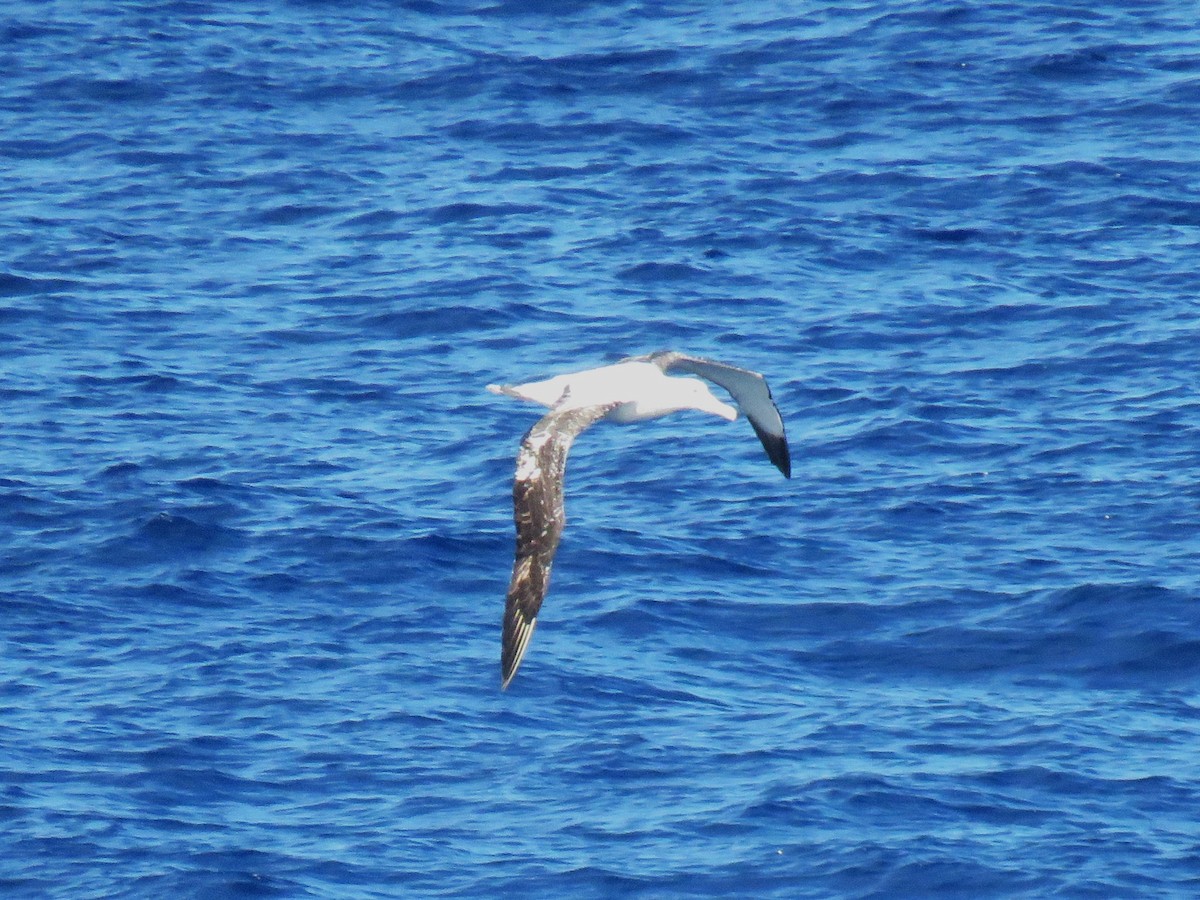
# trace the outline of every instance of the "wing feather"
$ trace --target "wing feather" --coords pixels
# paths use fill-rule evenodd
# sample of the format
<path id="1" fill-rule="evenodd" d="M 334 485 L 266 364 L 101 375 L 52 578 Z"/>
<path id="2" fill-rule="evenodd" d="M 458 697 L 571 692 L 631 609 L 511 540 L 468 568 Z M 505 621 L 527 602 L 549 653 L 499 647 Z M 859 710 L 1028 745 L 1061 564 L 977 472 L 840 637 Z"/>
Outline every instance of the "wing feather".
<path id="1" fill-rule="evenodd" d="M 581 432 L 607 414 L 616 404 L 568 408 L 558 407 L 545 415 L 524 436 L 518 453 L 513 492 L 514 518 L 517 534 L 515 559 L 503 618 L 501 666 L 502 689 L 506 689 L 515 675 L 528 648 L 548 586 L 552 563 L 565 523 L 563 484 L 567 456 L 574 440 Z"/>
<path id="2" fill-rule="evenodd" d="M 697 375 L 726 389 L 749 421 L 770 459 L 786 477 L 791 478 L 790 453 L 783 421 L 764 377 L 759 373 L 703 358 L 690 356 L 673 351 L 664 351 L 650 355 L 649 360 L 659 366 L 665 373 L 676 371 Z"/>

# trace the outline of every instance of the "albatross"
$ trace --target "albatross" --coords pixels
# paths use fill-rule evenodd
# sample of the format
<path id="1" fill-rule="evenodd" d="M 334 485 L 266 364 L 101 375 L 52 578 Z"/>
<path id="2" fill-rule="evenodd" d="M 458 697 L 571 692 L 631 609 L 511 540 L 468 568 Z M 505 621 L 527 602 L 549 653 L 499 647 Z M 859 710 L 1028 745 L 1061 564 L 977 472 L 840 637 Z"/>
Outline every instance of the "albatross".
<path id="1" fill-rule="evenodd" d="M 578 435 L 601 419 L 626 424 L 656 418 L 681 410 L 699 410 L 732 422 L 742 410 L 772 462 L 786 477 L 791 478 L 790 455 L 783 422 L 763 375 L 756 372 L 673 351 L 662 351 L 644 356 L 631 357 L 610 365 L 518 385 L 487 385 L 489 391 L 546 406 L 550 410 L 524 435 L 517 457 L 513 491 L 514 515 L 517 535 L 514 565 L 507 594 L 502 633 L 501 688 L 507 689 L 527 651 L 547 589 L 553 559 L 564 528 L 563 480 L 568 452 Z M 674 377 L 670 372 L 698 376 L 727 390 L 737 407 L 719 400 L 704 382 L 692 377 Z"/>

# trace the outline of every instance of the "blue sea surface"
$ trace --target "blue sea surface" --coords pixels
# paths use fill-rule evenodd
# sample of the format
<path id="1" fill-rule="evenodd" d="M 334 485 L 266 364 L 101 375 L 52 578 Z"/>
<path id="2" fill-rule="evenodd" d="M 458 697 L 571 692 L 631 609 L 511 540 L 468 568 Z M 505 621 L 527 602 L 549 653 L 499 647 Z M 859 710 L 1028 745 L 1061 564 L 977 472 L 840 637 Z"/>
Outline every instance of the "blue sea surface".
<path id="1" fill-rule="evenodd" d="M 1198 897 L 1200 882 L 1200 37 L 1193 2 L 820 3 L 455 0 L 218 3 L 205 0 L 8 0 L 0 14 L 0 889 L 4 897 Z M 686 413 L 626 428 L 602 423 L 578 439 L 566 478 L 568 525 L 530 652 L 509 691 L 499 691 L 499 627 L 513 553 L 511 486 L 517 445 L 539 410 L 483 391 L 670 347 L 764 372 L 788 426 L 794 477 L 782 479 L 745 423 Z"/>

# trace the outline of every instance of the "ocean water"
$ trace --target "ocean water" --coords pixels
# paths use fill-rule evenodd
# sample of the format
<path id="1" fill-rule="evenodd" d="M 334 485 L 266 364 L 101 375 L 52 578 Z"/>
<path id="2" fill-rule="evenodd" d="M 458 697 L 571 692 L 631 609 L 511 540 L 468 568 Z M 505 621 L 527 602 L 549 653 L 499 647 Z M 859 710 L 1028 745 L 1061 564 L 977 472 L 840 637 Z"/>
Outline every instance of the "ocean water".
<path id="1" fill-rule="evenodd" d="M 1194 4 L 1180 2 L 827 4 L 442 0 L 256 3 L 9 0 L 0 18 L 0 893 L 7 897 L 1193 897 L 1200 893 L 1200 51 Z M 516 446 L 538 411 L 482 390 L 665 348 L 714 357 L 766 373 L 789 430 L 795 475 L 780 478 L 747 426 L 693 414 L 583 434 L 567 471 L 568 526 L 532 649 L 510 691 L 499 692 L 499 626 L 513 550 L 511 483 Z"/>

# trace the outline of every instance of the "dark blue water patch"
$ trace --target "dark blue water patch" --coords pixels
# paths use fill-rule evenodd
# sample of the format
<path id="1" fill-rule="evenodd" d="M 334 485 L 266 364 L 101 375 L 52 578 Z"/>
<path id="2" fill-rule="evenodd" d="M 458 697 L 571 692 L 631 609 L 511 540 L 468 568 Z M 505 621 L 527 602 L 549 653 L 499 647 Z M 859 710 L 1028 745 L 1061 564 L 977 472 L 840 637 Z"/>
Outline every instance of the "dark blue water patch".
<path id="1" fill-rule="evenodd" d="M 282 571 L 267 572 L 255 576 L 268 579 L 264 585 L 274 591 L 290 591 L 296 583 L 291 579 L 345 579 L 352 575 L 354 585 L 371 589 L 393 590 L 396 584 L 410 584 L 415 573 L 421 576 L 422 591 L 436 590 L 440 574 L 453 575 L 471 561 L 476 544 L 473 540 L 434 535 L 397 540 L 388 532 L 404 522 L 402 518 L 376 529 L 363 529 L 364 533 L 349 533 L 300 528 L 284 536 L 277 536 L 270 550 L 270 557 L 290 564 Z"/>
<path id="2" fill-rule="evenodd" d="M 303 896 L 316 896 L 299 876 L 304 868 L 302 860 L 279 852 L 244 849 L 206 850 L 194 854 L 187 872 L 171 872 L 142 875 L 132 883 L 147 896 L 170 894 L 197 890 L 209 896 L 225 898 L 242 898 Z M 335 872 L 344 867 L 331 864 L 327 867 Z M 352 880 L 343 883 L 352 884 Z"/>
<path id="3" fill-rule="evenodd" d="M 1064 591 L 1041 594 L 1022 602 L 995 608 L 978 623 L 966 618 L 953 623 L 908 633 L 893 641 L 882 632 L 878 639 L 857 637 L 848 639 L 858 653 L 893 672 L 929 677 L 952 673 L 957 677 L 1070 677 L 1094 685 L 1137 686 L 1151 670 L 1170 682 L 1184 683 L 1200 674 L 1200 609 L 1190 597 L 1154 585 L 1086 585 Z M 828 651 L 841 654 L 847 648 L 846 637 L 836 637 L 828 647 L 801 654 L 806 663 L 818 664 Z"/>
<path id="4" fill-rule="evenodd" d="M 434 73 L 400 80 L 388 79 L 375 88 L 383 95 L 403 104 L 448 103 L 476 97 L 481 93 L 504 92 L 498 91 L 495 82 L 490 83 L 483 73 L 488 70 L 503 72 L 503 67 L 488 65 L 478 59 L 465 63 L 459 63 L 443 66 Z M 511 89 L 511 82 L 504 87 Z"/>
<path id="5" fill-rule="evenodd" d="M 501 0 L 501 2 L 477 7 L 474 11 L 477 15 L 490 16 L 523 17 L 528 16 L 536 18 L 559 15 L 574 16 L 595 12 L 598 6 L 602 8 L 606 5 L 595 0 L 567 0 L 560 5 L 550 0 Z M 565 22 L 569 23 L 573 21 L 569 17 Z"/>
<path id="6" fill-rule="evenodd" d="M 914 236 L 920 239 L 937 243 L 957 245 L 981 239 L 985 236 L 977 229 L 966 227 L 943 227 L 941 228 L 921 228 L 913 229 Z"/>
<path id="7" fill-rule="evenodd" d="M 220 529 L 209 523 L 203 523 L 185 515 L 162 512 L 140 525 L 136 533 L 137 538 L 165 549 L 173 548 L 183 551 L 208 549 L 216 543 L 220 536 Z"/>
<path id="8" fill-rule="evenodd" d="M 1074 771 L 1069 771 L 1038 765 L 1021 767 L 996 769 L 973 776 L 971 780 L 979 782 L 992 790 L 1000 790 L 1017 797 L 1033 798 L 1056 794 L 1063 795 L 1088 796 L 1099 798 L 1114 796 L 1132 796 L 1142 793 L 1148 786 L 1158 793 L 1172 795 L 1175 800 L 1185 800 L 1184 795 L 1179 792 L 1177 782 L 1161 776 L 1151 777 L 1105 778 Z"/>
<path id="9" fill-rule="evenodd" d="M 452 302 L 438 306 L 425 305 L 364 313 L 355 320 L 373 334 L 393 334 L 403 339 L 438 337 L 473 332 L 484 332 L 509 326 L 569 320 L 569 312 L 551 307 L 510 301 L 503 304 L 484 308 Z M 494 278 L 458 280 L 429 286 L 428 295 L 453 300 L 502 290 L 503 284 Z"/>
<path id="10" fill-rule="evenodd" d="M 93 153 L 101 148 L 111 146 L 112 138 L 104 133 L 84 131 L 55 139 L 12 138 L 0 141 L 0 157 L 16 160 L 30 160 L 65 159 L 81 153 Z M 39 220 L 34 218 L 35 223 Z"/>
<path id="11" fill-rule="evenodd" d="M 225 898 L 287 897 L 292 896 L 304 897 L 317 895 L 305 887 L 302 880 L 266 875 L 262 871 L 238 872 L 214 867 L 210 869 L 196 868 L 185 873 L 177 873 L 140 876 L 131 880 L 130 888 L 143 896 L 158 896 L 198 890 L 209 896 Z M 275 854 L 264 854 L 261 862 L 277 867 L 283 860 Z"/>
<path id="12" fill-rule="evenodd" d="M 276 596 L 291 596 L 311 589 L 311 582 L 294 574 L 286 572 L 253 573 L 248 580 L 250 585 L 257 591 Z"/>
<path id="13" fill-rule="evenodd" d="M 1085 80 L 1092 83 L 1101 77 L 1119 75 L 1123 71 L 1114 65 L 1115 61 L 1123 56 L 1122 50 L 1127 48 L 1093 46 L 1036 56 L 1028 65 L 1028 72 L 1038 77 L 1053 80 Z"/>
<path id="14" fill-rule="evenodd" d="M 175 566 L 203 559 L 215 552 L 243 544 L 248 538 L 236 529 L 212 520 L 211 515 L 202 508 L 192 508 L 188 513 L 163 511 L 155 514 L 137 524 L 127 533 L 104 540 L 94 553 L 97 564 L 110 567 L 170 565 Z"/>
<path id="15" fill-rule="evenodd" d="M 12 528 L 33 529 L 61 524 L 62 508 L 56 501 L 39 493 L 29 490 L 30 486 L 14 484 L 13 486 L 0 485 L 0 519 Z"/>
<path id="16" fill-rule="evenodd" d="M 593 176 L 602 176 L 614 170 L 613 164 L 597 163 L 591 165 L 575 167 L 564 165 L 532 165 L 521 167 L 505 165 L 490 173 L 480 177 L 483 182 L 527 182 L 545 187 L 556 182 L 583 179 Z"/>
<path id="17" fill-rule="evenodd" d="M 1010 336 L 1015 329 L 1035 323 L 1062 321 L 1078 321 L 1081 317 L 1090 315 L 1103 320 L 1110 309 L 1109 303 L 1097 306 L 1015 300 L 1009 301 L 999 298 L 978 302 L 960 299 L 949 303 L 916 303 L 895 319 L 894 328 L 904 332 L 917 326 L 929 333 L 928 328 L 954 327 L 951 333 L 957 336 Z"/>
<path id="18" fill-rule="evenodd" d="M 471 11 L 455 3 L 446 3 L 435 0 L 404 0 L 396 5 L 400 8 L 413 12 L 432 17 L 451 17 L 459 15 L 466 15 Z"/>
<path id="19" fill-rule="evenodd" d="M 291 346 L 318 346 L 324 344 L 344 343 L 345 333 L 338 329 L 319 327 L 312 324 L 306 324 L 295 328 L 271 328 L 258 332 L 250 342 L 252 346 L 271 348 L 277 348 Z"/>
<path id="20" fill-rule="evenodd" d="M 1034 614 L 1046 624 L 1075 627 L 1122 629 L 1129 621 L 1173 627 L 1188 631 L 1200 620 L 1200 609 L 1194 602 L 1196 598 L 1150 583 L 1121 584 L 1117 583 L 1089 583 L 1056 592 L 1042 599 L 1035 605 L 1027 608 L 1027 614 Z M 1042 620 L 1041 611 L 1048 613 L 1049 621 Z"/>
<path id="21" fill-rule="evenodd" d="M 377 234 L 377 229 L 385 226 L 389 226 L 402 219 L 404 214 L 390 209 L 377 209 L 366 213 L 356 214 L 345 220 L 340 224 L 346 228 L 364 231 L 368 234 Z"/>
<path id="22" fill-rule="evenodd" d="M 1110 205 L 1113 210 L 1111 217 L 1116 224 L 1160 222 L 1171 225 L 1192 227 L 1200 225 L 1200 201 L 1190 200 L 1179 197 L 1154 196 L 1141 194 L 1131 194 L 1113 198 Z"/>
<path id="23" fill-rule="evenodd" d="M 294 225 L 328 217 L 341 211 L 337 207 L 315 204 L 306 205 L 302 204 L 287 203 L 271 207 L 256 210 L 249 214 L 250 221 L 259 224 L 274 226 Z"/>
<path id="24" fill-rule="evenodd" d="M 649 283 L 677 282 L 706 277 L 703 270 L 684 263 L 672 262 L 644 262 L 621 270 L 618 274 L 620 278 L 630 281 Z"/>
<path id="25" fill-rule="evenodd" d="M 72 74 L 39 85 L 39 92 L 44 99 L 61 103 L 68 108 L 80 105 L 80 101 L 85 101 L 87 105 L 96 104 L 125 104 L 138 105 L 153 104 L 166 98 L 170 94 L 167 88 L 160 80 L 147 78 L 98 78 Z"/>
<path id="26" fill-rule="evenodd" d="M 512 250 L 523 249 L 532 244 L 539 244 L 554 236 L 555 232 L 550 227 L 535 227 L 517 231 L 495 232 L 485 238 L 488 244 L 501 249 Z"/>
<path id="27" fill-rule="evenodd" d="M 12 297 L 37 295 L 47 293 L 57 293 L 77 288 L 77 283 L 66 279 L 48 277 L 39 278 L 17 275 L 12 273 L 0 272 L 0 297 Z M 27 312 L 17 309 L 4 309 L 3 313 L 6 318 L 23 317 Z"/>
<path id="28" fill-rule="evenodd" d="M 437 207 L 427 212 L 428 219 L 435 224 L 461 224 L 481 219 L 489 220 L 511 216 L 534 215 L 545 212 L 545 208 L 537 205 L 507 204 L 485 204 L 466 202 L 455 202 Z"/>
<path id="29" fill-rule="evenodd" d="M 106 465 L 99 473 L 99 477 L 103 480 L 108 480 L 119 483 L 128 482 L 139 477 L 143 472 L 143 467 L 137 463 L 126 461 Z"/>
<path id="30" fill-rule="evenodd" d="M 64 25 L 39 22 L 34 21 L 33 17 L 26 21 L 19 21 L 14 16 L 14 20 L 7 23 L 0 29 L 0 42 L 7 44 L 14 44 L 25 41 L 39 40 L 73 34 L 73 29 Z"/>
<path id="31" fill-rule="evenodd" d="M 830 79 L 820 86 L 816 94 L 821 98 L 816 106 L 822 117 L 822 124 L 842 130 L 858 130 L 868 126 L 872 119 L 872 114 L 898 106 L 911 107 L 924 101 L 921 95 L 902 89 L 880 89 L 876 86 L 870 89 L 839 79 Z"/>
<path id="32" fill-rule="evenodd" d="M 969 448 L 972 458 L 981 460 L 1008 451 L 1008 445 L 994 441 L 985 447 L 980 445 L 980 429 L 969 425 L 938 420 L 907 418 L 873 425 L 848 440 L 849 445 L 857 447 L 870 454 L 931 453 L 938 455 L 952 455 L 955 446 Z"/>
<path id="33" fill-rule="evenodd" d="M 676 49 L 653 48 L 633 50 L 620 50 L 598 53 L 574 53 L 558 56 L 529 58 L 514 70 L 514 83 L 508 87 L 514 97 L 529 97 L 548 91 L 560 95 L 585 93 L 592 96 L 617 95 L 630 96 L 643 95 L 680 98 L 702 91 L 709 77 L 683 65 L 683 59 Z"/>
<path id="34" fill-rule="evenodd" d="M 872 894 L 879 896 L 917 895 L 936 896 L 953 896 L 960 893 L 963 885 L 971 884 L 971 892 L 996 895 L 1028 890 L 1035 891 L 1049 887 L 1044 880 L 1025 873 L 1016 868 L 1008 869 L 993 867 L 966 860 L 954 861 L 940 859 L 920 862 L 910 862 L 896 866 L 872 886 Z"/>
<path id="35" fill-rule="evenodd" d="M 235 496 L 245 500 L 253 496 L 253 489 L 241 484 L 210 476 L 197 475 L 186 478 L 178 482 L 178 486 L 186 491 L 207 498 L 229 498 Z"/>
<path id="36" fill-rule="evenodd" d="M 125 419 L 152 419 L 157 420 L 179 418 L 166 409 L 146 407 L 147 398 L 166 398 L 178 394 L 200 395 L 217 393 L 220 389 L 190 378 L 158 373 L 130 375 L 78 375 L 72 381 L 73 390 L 62 399 L 71 408 L 80 410 L 106 408 L 121 410 L 116 414 Z"/>
<path id="37" fill-rule="evenodd" d="M 183 169 L 194 166 L 201 162 L 205 157 L 200 154 L 190 152 L 136 149 L 114 151 L 108 157 L 114 161 L 135 168 L 158 168 L 166 170 Z"/>
<path id="38" fill-rule="evenodd" d="M 327 377 L 314 378 L 299 377 L 262 383 L 257 387 L 267 395 L 296 397 L 302 395 L 321 403 L 382 404 L 393 402 L 397 390 L 391 385 L 377 384 Z"/>
<path id="39" fill-rule="evenodd" d="M 258 112 L 268 112 L 276 107 L 275 99 L 281 92 L 278 82 L 268 72 L 256 67 L 243 67 L 233 68 L 223 65 L 215 64 L 202 67 L 192 76 L 192 85 L 204 95 L 221 98 L 222 103 L 228 108 Z"/>
<path id="40" fill-rule="evenodd" d="M 203 590 L 176 583 L 153 582 L 127 589 L 128 595 L 140 602 L 160 610 L 164 607 L 177 607 L 182 609 L 212 607 L 212 596 Z"/>
<path id="41" fill-rule="evenodd" d="M 498 145 L 502 147 L 553 146 L 568 146 L 574 143 L 619 139 L 630 149 L 684 144 L 695 139 L 695 134 L 683 128 L 628 120 L 547 125 L 534 122 L 491 122 L 469 118 L 445 128 L 446 135 L 453 139 Z"/>

